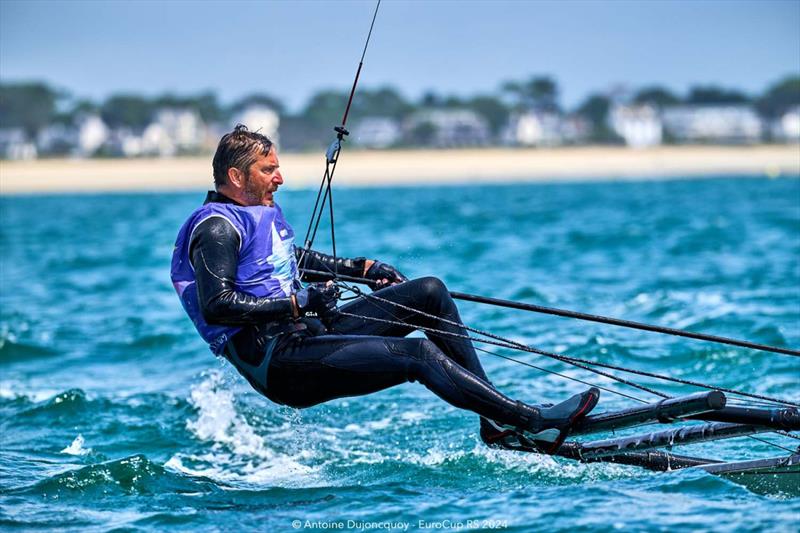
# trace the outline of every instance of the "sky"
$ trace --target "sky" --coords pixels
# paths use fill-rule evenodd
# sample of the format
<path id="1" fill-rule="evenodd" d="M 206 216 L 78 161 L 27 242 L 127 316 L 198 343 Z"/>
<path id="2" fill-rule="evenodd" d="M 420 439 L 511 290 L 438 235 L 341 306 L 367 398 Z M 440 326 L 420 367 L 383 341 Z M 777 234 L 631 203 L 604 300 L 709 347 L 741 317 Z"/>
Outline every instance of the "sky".
<path id="1" fill-rule="evenodd" d="M 785 75 L 800 75 L 800 0 L 617 1 L 434 1 L 382 1 L 360 82 L 365 87 L 394 86 L 409 98 L 418 98 L 427 90 L 462 96 L 496 92 L 502 81 L 527 79 L 538 74 L 551 75 L 560 83 L 562 104 L 574 108 L 589 92 L 623 85 L 632 88 L 658 83 L 682 94 L 694 84 L 716 84 L 757 94 Z M 313 92 L 323 88 L 350 89 L 375 5 L 373 1 L 74 1 L 0 0 L 0 77 L 1 81 L 43 80 L 78 97 L 99 101 L 113 93 L 133 92 L 152 96 L 166 92 L 187 94 L 213 89 L 226 104 L 253 92 L 270 94 L 297 111 Z"/>

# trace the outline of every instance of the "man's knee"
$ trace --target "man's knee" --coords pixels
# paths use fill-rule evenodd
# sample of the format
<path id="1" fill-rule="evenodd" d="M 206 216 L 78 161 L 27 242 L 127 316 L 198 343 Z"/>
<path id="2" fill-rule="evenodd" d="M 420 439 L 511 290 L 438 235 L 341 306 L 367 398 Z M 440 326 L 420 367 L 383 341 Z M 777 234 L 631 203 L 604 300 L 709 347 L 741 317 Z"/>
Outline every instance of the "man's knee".
<path id="1" fill-rule="evenodd" d="M 439 296 L 448 293 L 448 291 L 444 283 L 438 278 L 429 276 L 427 277 L 419 278 L 417 281 L 421 290 L 425 295 L 432 296 Z"/>
<path id="2" fill-rule="evenodd" d="M 429 364 L 432 362 L 439 362 L 448 358 L 430 339 L 410 338 L 404 340 L 408 348 L 407 353 L 414 362 L 418 364 Z"/>

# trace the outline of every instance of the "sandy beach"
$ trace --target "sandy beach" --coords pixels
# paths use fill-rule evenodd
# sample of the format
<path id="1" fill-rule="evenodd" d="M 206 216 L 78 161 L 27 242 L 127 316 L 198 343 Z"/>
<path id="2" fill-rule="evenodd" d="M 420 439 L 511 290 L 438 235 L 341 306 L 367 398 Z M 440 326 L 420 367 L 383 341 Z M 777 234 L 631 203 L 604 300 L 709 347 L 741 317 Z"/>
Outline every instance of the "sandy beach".
<path id="1" fill-rule="evenodd" d="M 719 175 L 767 175 L 773 177 L 800 174 L 800 145 L 765 145 L 761 146 L 706 146 L 660 147 L 640 150 L 621 147 L 572 147 L 545 149 L 505 149 L 499 148 L 444 150 L 362 151 L 351 150 L 343 152 L 335 177 L 336 184 L 343 186 L 431 185 L 437 184 L 693 178 L 711 177 Z M 199 157 L 168 159 L 121 159 L 99 160 L 55 159 L 29 161 L 0 161 L 0 194 L 121 191 L 191 190 L 211 188 L 211 155 Z M 318 185 L 324 166 L 323 153 L 283 154 L 280 160 L 287 188 L 303 188 Z"/>

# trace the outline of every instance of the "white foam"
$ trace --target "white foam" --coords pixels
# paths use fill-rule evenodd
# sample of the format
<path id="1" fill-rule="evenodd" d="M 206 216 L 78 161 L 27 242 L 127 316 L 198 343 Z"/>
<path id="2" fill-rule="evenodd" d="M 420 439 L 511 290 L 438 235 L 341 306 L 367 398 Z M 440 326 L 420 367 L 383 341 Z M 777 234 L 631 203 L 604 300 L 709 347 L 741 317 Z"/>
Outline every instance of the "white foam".
<path id="1" fill-rule="evenodd" d="M 165 468 L 181 472 L 188 475 L 205 477 L 235 485 L 244 484 L 262 486 L 266 485 L 301 486 L 309 486 L 315 484 L 308 481 L 316 470 L 298 463 L 288 456 L 278 456 L 267 463 L 263 463 L 255 461 L 241 461 L 241 458 L 225 453 L 215 452 L 210 454 L 196 455 L 178 453 L 172 457 L 164 464 Z"/>
<path id="2" fill-rule="evenodd" d="M 10 381 L 2 381 L 0 384 L 0 398 L 7 399 L 27 399 L 33 402 L 39 402 L 51 399 L 64 391 L 58 391 L 54 389 L 31 389 L 19 382 L 15 383 Z"/>
<path id="3" fill-rule="evenodd" d="M 380 430 L 388 428 L 392 423 L 392 417 L 390 416 L 380 420 L 367 422 L 366 425 L 370 430 Z"/>
<path id="4" fill-rule="evenodd" d="M 91 453 L 91 448 L 84 448 L 83 446 L 85 442 L 84 438 L 80 433 L 72 442 L 70 445 L 60 451 L 60 453 L 78 456 L 82 456 Z"/>
<path id="5" fill-rule="evenodd" d="M 235 484 L 240 483 L 260 485 L 269 484 L 296 484 L 309 485 L 309 479 L 318 469 L 302 463 L 313 458 L 313 452 L 304 449 L 293 455 L 279 454 L 269 446 L 266 439 L 237 412 L 233 392 L 225 387 L 222 371 L 216 370 L 208 373 L 203 381 L 192 388 L 189 402 L 197 408 L 197 419 L 187 420 L 187 428 L 200 440 L 211 444 L 209 452 L 197 455 L 178 453 L 165 462 L 165 467 L 190 475 L 202 476 Z M 286 435 L 286 423 L 276 428 L 269 428 Z"/>
<path id="6" fill-rule="evenodd" d="M 412 422 L 415 422 L 429 418 L 429 416 L 424 413 L 416 411 L 408 411 L 402 413 L 401 418 L 404 420 Z"/>

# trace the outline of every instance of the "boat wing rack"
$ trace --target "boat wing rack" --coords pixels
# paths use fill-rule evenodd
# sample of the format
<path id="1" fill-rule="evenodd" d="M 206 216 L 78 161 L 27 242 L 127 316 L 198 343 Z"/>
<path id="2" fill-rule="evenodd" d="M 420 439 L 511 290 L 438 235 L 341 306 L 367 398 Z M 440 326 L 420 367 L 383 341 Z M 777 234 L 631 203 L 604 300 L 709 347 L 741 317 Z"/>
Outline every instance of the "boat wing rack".
<path id="1" fill-rule="evenodd" d="M 621 429 L 653 424 L 669 424 L 680 421 L 701 421 L 706 423 L 692 424 L 640 434 L 579 442 L 571 440 L 561 446 L 554 455 L 582 462 L 607 462 L 637 466 L 656 471 L 665 471 L 696 467 L 743 484 L 755 483 L 757 487 L 800 492 L 800 449 L 788 456 L 747 461 L 729 462 L 674 454 L 658 450 L 663 447 L 669 450 L 676 446 L 778 431 L 790 432 L 800 430 L 800 412 L 794 407 L 761 408 L 741 407 L 727 407 L 725 393 L 714 390 L 664 400 L 631 408 L 588 416 L 574 428 L 571 436 L 613 432 Z"/>

